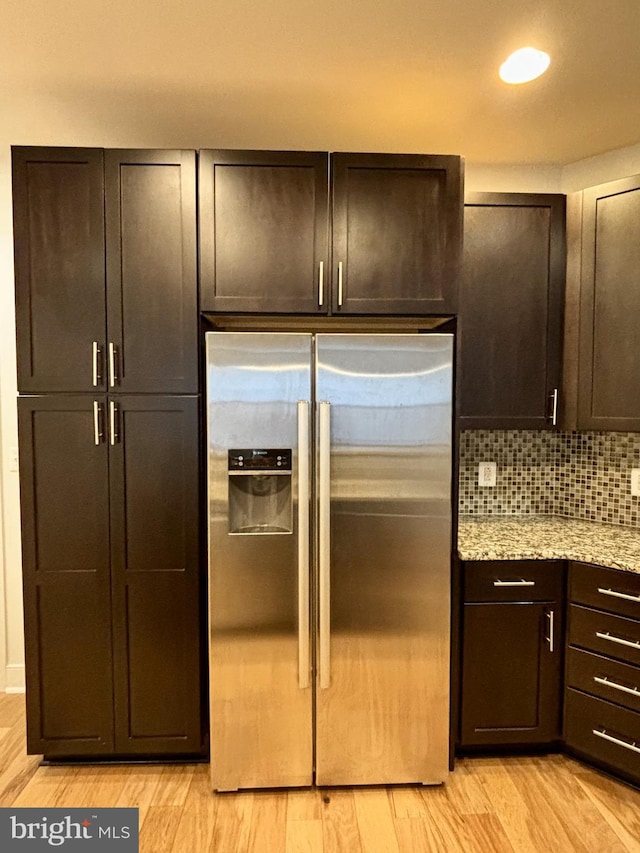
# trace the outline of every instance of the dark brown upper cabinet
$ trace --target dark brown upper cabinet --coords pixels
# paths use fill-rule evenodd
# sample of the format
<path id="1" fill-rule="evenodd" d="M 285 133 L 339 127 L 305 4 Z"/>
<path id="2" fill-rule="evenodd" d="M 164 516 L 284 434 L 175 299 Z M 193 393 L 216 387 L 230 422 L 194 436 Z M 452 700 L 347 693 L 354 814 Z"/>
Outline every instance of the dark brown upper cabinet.
<path id="1" fill-rule="evenodd" d="M 578 376 L 578 429 L 596 430 L 640 431 L 640 395 L 637 390 L 640 373 L 640 347 L 638 343 L 638 319 L 640 315 L 640 175 L 585 190 L 583 194 L 582 225 L 582 257 L 581 274 Z"/>
<path id="2" fill-rule="evenodd" d="M 329 166 L 327 153 L 206 150 L 199 153 L 199 222 L 201 305 L 203 311 L 295 313 L 326 313 L 329 306 L 329 278 L 328 257 L 329 221 L 328 198 Z"/>
<path id="3" fill-rule="evenodd" d="M 565 270 L 565 235 L 566 197 L 554 194 L 469 193 L 465 199 L 464 244 L 459 313 L 460 345 L 460 423 L 462 428 L 541 429 L 558 426 L 562 402 L 560 398 Z"/>
<path id="4" fill-rule="evenodd" d="M 455 313 L 462 230 L 462 160 L 455 156 L 363 154 L 302 152 L 201 151 L 199 171 L 201 305 L 202 311 L 414 315 Z"/>
<path id="5" fill-rule="evenodd" d="M 195 176 L 195 153 L 191 151 L 140 151 L 31 147 L 13 149 L 13 179 L 18 367 L 18 383 L 21 393 L 98 391 L 186 393 L 197 391 L 197 297 Z"/>

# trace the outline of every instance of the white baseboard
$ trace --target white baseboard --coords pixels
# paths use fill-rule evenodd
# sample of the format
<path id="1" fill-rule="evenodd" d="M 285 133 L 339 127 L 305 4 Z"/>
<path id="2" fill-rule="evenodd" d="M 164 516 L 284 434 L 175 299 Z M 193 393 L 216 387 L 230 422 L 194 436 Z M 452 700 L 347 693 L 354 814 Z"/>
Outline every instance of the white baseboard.
<path id="1" fill-rule="evenodd" d="M 25 693 L 25 668 L 23 664 L 6 665 L 6 680 L 5 693 Z"/>

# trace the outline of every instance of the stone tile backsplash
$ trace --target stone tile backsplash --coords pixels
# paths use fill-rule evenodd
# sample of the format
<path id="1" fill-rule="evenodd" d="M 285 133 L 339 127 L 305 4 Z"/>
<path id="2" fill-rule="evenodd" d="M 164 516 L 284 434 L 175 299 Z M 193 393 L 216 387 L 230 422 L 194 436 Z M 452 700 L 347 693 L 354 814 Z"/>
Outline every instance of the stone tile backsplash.
<path id="1" fill-rule="evenodd" d="M 630 486 L 631 468 L 640 467 L 640 433 L 467 430 L 461 433 L 460 449 L 459 510 L 461 514 L 486 515 L 546 514 L 640 527 L 640 497 L 631 497 Z M 478 482 L 478 466 L 479 462 L 495 462 L 497 466 L 497 482 L 495 487 L 479 487 Z"/>

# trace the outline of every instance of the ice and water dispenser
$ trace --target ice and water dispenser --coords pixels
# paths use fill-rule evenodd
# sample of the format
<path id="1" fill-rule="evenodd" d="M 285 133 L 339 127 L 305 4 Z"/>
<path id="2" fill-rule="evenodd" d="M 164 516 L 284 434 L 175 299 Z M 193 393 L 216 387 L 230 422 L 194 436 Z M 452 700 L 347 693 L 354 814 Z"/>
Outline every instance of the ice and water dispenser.
<path id="1" fill-rule="evenodd" d="M 292 532 L 292 449 L 235 449 L 228 452 L 229 534 L 279 534 Z"/>

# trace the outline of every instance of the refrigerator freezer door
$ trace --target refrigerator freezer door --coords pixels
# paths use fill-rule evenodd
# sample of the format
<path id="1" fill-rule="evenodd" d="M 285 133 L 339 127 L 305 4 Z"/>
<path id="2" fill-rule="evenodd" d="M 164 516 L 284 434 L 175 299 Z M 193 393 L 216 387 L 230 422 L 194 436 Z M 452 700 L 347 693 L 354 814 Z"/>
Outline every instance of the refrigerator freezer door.
<path id="1" fill-rule="evenodd" d="M 379 784 L 419 782 L 430 784 L 443 782 L 448 773 L 451 509 L 452 335 L 317 335 L 316 372 L 318 410 L 323 412 L 318 429 L 325 447 L 330 430 L 330 459 L 318 459 L 319 493 L 323 490 L 322 478 L 329 476 L 330 508 L 328 523 L 321 507 L 319 554 L 330 552 L 328 578 L 320 565 L 319 585 L 327 590 L 331 639 L 320 638 L 324 656 L 316 686 L 316 784 L 321 785 Z M 328 622 L 321 600 L 317 625 Z"/>
<path id="2" fill-rule="evenodd" d="M 310 665 L 308 633 L 308 560 L 309 442 L 302 440 L 308 457 L 301 460 L 298 451 L 299 438 L 309 436 L 311 387 L 311 337 L 303 334 L 207 333 L 206 338 L 209 524 L 211 767 L 213 788 L 220 790 L 311 785 L 312 777 L 312 687 L 308 674 Z M 256 465 L 261 465 L 259 451 L 266 451 L 265 459 L 289 458 L 282 451 L 291 450 L 291 472 L 246 471 L 245 450 L 256 450 Z M 252 500 L 246 504 L 255 524 L 247 523 L 246 533 L 230 532 L 229 495 L 238 503 L 247 492 Z M 279 502 L 289 494 L 293 500 L 289 515 Z M 279 516 L 272 526 L 267 516 L 272 505 Z M 284 486 L 274 494 L 273 484 Z M 307 542 L 298 540 L 300 529 Z"/>

